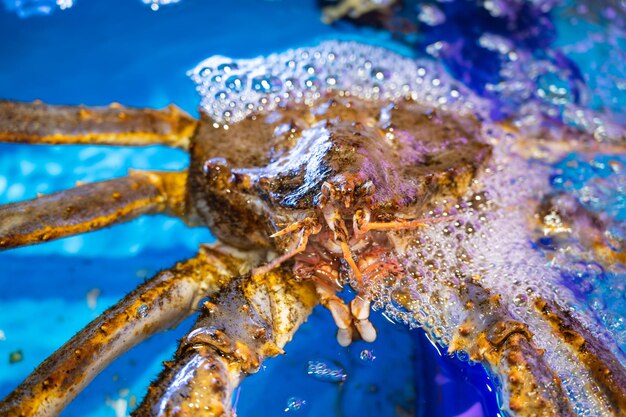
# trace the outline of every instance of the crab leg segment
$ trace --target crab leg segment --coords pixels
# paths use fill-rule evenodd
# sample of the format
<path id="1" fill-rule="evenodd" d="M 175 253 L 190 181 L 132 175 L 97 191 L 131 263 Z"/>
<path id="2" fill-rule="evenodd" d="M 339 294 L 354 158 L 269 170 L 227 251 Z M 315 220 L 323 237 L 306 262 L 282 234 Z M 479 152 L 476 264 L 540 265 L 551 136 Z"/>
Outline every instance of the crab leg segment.
<path id="1" fill-rule="evenodd" d="M 469 318 L 460 327 L 448 349 L 451 353 L 457 351 L 466 351 L 472 360 L 482 362 L 490 371 L 498 376 L 503 386 L 503 409 L 516 416 L 547 416 L 573 417 L 575 414 L 564 390 L 560 379 L 544 358 L 543 352 L 535 346 L 532 335 L 525 324 L 516 321 L 501 303 L 498 296 L 492 296 L 478 284 L 466 283 L 461 289 L 461 293 L 466 303 L 466 307 L 470 312 Z"/>
<path id="2" fill-rule="evenodd" d="M 325 206 L 323 212 L 325 219 L 331 231 L 333 231 L 335 240 L 338 242 L 342 252 L 343 258 L 351 269 L 359 285 L 362 283 L 362 274 L 355 262 L 348 241 L 348 232 L 344 221 L 339 211 L 329 206 Z"/>
<path id="3" fill-rule="evenodd" d="M 351 301 L 350 305 L 352 314 L 354 318 L 354 324 L 363 340 L 367 342 L 375 342 L 377 335 L 376 330 L 373 325 L 369 320 L 370 310 L 370 301 L 358 296 Z"/>
<path id="4" fill-rule="evenodd" d="M 248 259 L 239 258 L 216 249 L 207 248 L 196 257 L 178 264 L 170 269 L 163 271 L 129 294 L 88 325 L 46 360 L 15 390 L 0 403 L 0 415 L 7 417 L 55 416 L 103 369 L 121 354 L 156 332 L 175 326 L 194 311 L 200 299 L 207 294 L 216 293 L 247 265 Z"/>
<path id="5" fill-rule="evenodd" d="M 317 301 L 314 291 L 310 283 L 293 281 L 289 270 L 276 268 L 262 275 L 253 275 L 232 281 L 227 289 L 206 304 L 193 330 L 181 342 L 174 360 L 165 364 L 165 368 L 158 379 L 153 383 L 141 405 L 133 412 L 133 416 L 229 416 L 235 414 L 231 409 L 232 393 L 245 376 L 258 370 L 265 358 L 281 354 L 286 343 L 290 341 L 297 328 L 305 321 Z"/>
<path id="6" fill-rule="evenodd" d="M 305 251 L 307 247 L 309 237 L 320 232 L 321 227 L 311 219 L 307 218 L 300 222 L 297 222 L 275 233 L 270 237 L 279 237 L 290 233 L 296 230 L 300 229 L 300 239 L 297 245 L 292 249 L 279 256 L 268 263 L 252 271 L 254 275 L 262 275 L 267 273 L 273 269 L 278 267 L 286 261 Z"/>
<path id="7" fill-rule="evenodd" d="M 0 101 L 0 142 L 7 142 L 41 144 L 96 144 L 130 146 L 165 145 L 187 149 L 189 144 L 189 140 L 195 131 L 197 123 L 194 119 L 173 105 L 161 110 L 129 108 L 116 104 L 104 107 L 69 106 L 47 105 L 38 101 L 28 103 L 9 101 Z"/>
<path id="8" fill-rule="evenodd" d="M 338 329 L 336 338 L 339 344 L 344 347 L 350 345 L 353 339 L 352 316 L 347 306 L 342 299 L 337 296 L 334 289 L 322 282 L 316 281 L 316 289 L 320 302 L 325 308 L 329 310 Z"/>
<path id="9" fill-rule="evenodd" d="M 172 173 L 132 171 L 128 176 L 108 181 L 86 184 L 64 191 L 21 202 L 0 206 L 0 250 L 18 247 L 100 229 L 113 224 L 124 222 L 145 214 L 166 213 L 185 218 L 185 208 L 186 172 L 176 172 Z"/>
<path id="10" fill-rule="evenodd" d="M 553 303 L 548 302 L 539 298 L 535 303 L 535 307 L 548 321 L 556 334 L 568 345 L 582 363 L 590 369 L 593 378 L 605 397 L 613 412 L 617 415 L 626 415 L 626 371 L 615 356 L 585 328 L 564 309 Z"/>

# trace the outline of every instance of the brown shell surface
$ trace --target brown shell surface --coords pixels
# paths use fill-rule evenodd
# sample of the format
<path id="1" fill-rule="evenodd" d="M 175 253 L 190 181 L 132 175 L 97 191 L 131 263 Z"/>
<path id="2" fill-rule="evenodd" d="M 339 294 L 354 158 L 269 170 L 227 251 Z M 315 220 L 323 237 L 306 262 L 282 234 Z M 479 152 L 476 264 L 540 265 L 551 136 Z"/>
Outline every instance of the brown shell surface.
<path id="1" fill-rule="evenodd" d="M 276 224 L 294 221 L 317 208 L 322 194 L 322 184 L 329 183 L 342 187 L 349 181 L 355 185 L 355 200 L 352 209 L 365 204 L 377 218 L 402 212 L 411 215 L 424 210 L 432 200 L 443 195 L 460 195 L 465 191 L 479 170 L 490 159 L 491 147 L 480 140 L 480 123 L 474 118 L 449 114 L 424 107 L 412 101 L 387 104 L 338 95 L 324 98 L 313 105 L 287 105 L 267 115 L 251 116 L 236 124 L 223 126 L 212 123 L 205 116 L 191 145 L 190 194 L 194 206 L 220 239 L 238 247 L 269 246 L 268 235 L 276 231 Z M 366 196 L 357 189 L 367 182 L 372 182 L 374 191 Z"/>

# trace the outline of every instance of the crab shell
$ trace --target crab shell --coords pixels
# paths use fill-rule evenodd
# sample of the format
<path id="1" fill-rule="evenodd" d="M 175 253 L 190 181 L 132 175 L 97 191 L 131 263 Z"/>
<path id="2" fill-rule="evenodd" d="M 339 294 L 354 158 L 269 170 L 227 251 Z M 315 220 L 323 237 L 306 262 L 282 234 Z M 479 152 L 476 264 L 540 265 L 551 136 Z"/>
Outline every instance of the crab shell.
<path id="1" fill-rule="evenodd" d="M 189 181 L 190 204 L 221 241 L 239 248 L 272 247 L 275 241 L 269 237 L 286 226 L 308 217 L 318 217 L 327 200 L 337 200 L 336 206 L 344 218 L 351 221 L 355 211 L 361 208 L 370 210 L 373 218 L 382 220 L 397 217 L 414 218 L 427 212 L 432 206 L 432 201 L 446 195 L 459 196 L 465 192 L 473 178 L 489 160 L 492 147 L 480 141 L 480 123 L 472 117 L 453 117 L 410 101 L 386 105 L 338 95 L 327 97 L 313 106 L 301 104 L 289 105 L 267 115 L 251 116 L 233 125 L 216 125 L 203 114 L 202 123 L 190 146 L 191 159 Z"/>

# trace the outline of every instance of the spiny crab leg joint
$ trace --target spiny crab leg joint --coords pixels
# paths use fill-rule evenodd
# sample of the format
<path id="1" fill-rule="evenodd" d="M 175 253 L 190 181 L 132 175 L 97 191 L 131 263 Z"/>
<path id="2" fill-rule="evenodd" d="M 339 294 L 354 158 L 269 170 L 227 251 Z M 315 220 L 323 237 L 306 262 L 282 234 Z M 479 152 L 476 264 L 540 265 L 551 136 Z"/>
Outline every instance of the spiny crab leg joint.
<path id="1" fill-rule="evenodd" d="M 337 328 L 337 341 L 342 346 L 346 346 L 359 337 L 365 341 L 372 342 L 376 339 L 376 330 L 369 319 L 371 301 L 364 287 L 371 282 L 389 275 L 399 276 L 403 271 L 400 265 L 394 262 L 379 262 L 381 249 L 371 250 L 372 237 L 370 231 L 388 231 L 417 228 L 426 226 L 430 223 L 453 220 L 452 216 L 440 218 L 430 218 L 411 220 L 395 220 L 383 222 L 371 222 L 371 211 L 366 207 L 361 207 L 355 210 L 352 216 L 352 236 L 339 208 L 349 209 L 355 200 L 355 192 L 358 183 L 351 179 L 341 177 L 338 187 L 326 181 L 322 184 L 319 206 L 320 218 L 308 217 L 290 224 L 269 237 L 278 238 L 298 231 L 300 237 L 293 247 L 264 265 L 255 269 L 254 274 L 262 275 L 279 266 L 292 258 L 296 258 L 295 277 L 299 279 L 312 279 L 321 302 L 331 313 Z M 335 293 L 343 289 L 342 282 L 349 282 L 358 293 L 349 306 Z M 358 186 L 362 196 L 368 197 L 374 193 L 375 187 L 370 179 Z M 320 240 L 315 237 L 325 230 Z M 311 237 L 315 244 L 307 245 Z M 349 268 L 341 268 L 342 261 Z M 364 205 L 369 201 L 364 198 Z"/>

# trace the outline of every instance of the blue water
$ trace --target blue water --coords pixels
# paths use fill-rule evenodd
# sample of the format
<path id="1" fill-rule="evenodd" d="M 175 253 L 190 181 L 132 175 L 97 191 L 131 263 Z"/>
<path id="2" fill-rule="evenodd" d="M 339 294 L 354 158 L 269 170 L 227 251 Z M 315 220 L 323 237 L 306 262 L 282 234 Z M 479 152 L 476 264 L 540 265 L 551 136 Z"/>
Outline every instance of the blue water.
<path id="1" fill-rule="evenodd" d="M 293 0 L 274 1 L 240 0 L 233 2 L 186 0 L 154 12 L 137 0 L 79 0 L 73 8 L 22 20 L 16 14 L 0 10 L 0 98 L 22 100 L 41 99 L 49 103 L 102 105 L 115 101 L 134 106 L 161 107 L 174 103 L 195 116 L 200 99 L 185 72 L 207 57 L 216 54 L 238 57 L 251 57 L 337 38 L 363 39 L 395 48 L 406 48 L 406 43 L 395 44 L 387 32 L 344 25 L 328 26 L 321 23 L 315 1 Z M 286 350 L 285 356 L 267 361 L 261 372 L 245 380 L 237 394 L 238 416 L 279 416 L 287 413 L 299 416 L 499 416 L 492 382 L 480 366 L 471 366 L 449 357 L 432 345 L 421 331 L 409 331 L 377 314 L 374 319 L 381 335 L 375 344 L 356 343 L 346 350 L 336 345 L 332 320 L 325 310 L 317 309 Z M 139 220 L 103 231 L 0 254 L 0 398 L 7 394 L 41 362 L 79 329 L 153 273 L 193 255 L 199 243 L 213 241 L 205 229 L 189 229 L 176 220 L 158 216 Z M 0 203 L 12 202 L 71 187 L 77 181 L 93 181 L 124 175 L 128 168 L 181 170 L 188 162 L 185 153 L 158 147 L 131 150 L 112 148 L 0 145 Z M 192 324 L 192 318 L 173 331 L 156 336 L 123 356 L 104 372 L 64 411 L 63 416 L 114 416 L 140 400 L 150 380 L 158 374 L 162 361 L 170 358 L 178 340 Z M 479 93 L 494 72 L 487 66 L 466 77 Z M 307 372 L 312 363 L 334 370 L 337 378 L 317 378 Z M 450 71 L 462 77 L 464 69 L 449 62 Z M 10 354 L 20 351 L 23 360 L 9 364 Z M 599 174 L 582 172 L 581 183 Z M 576 176 L 577 169 L 565 168 L 565 174 Z M 88 302 L 89 293 L 96 305 Z"/>

